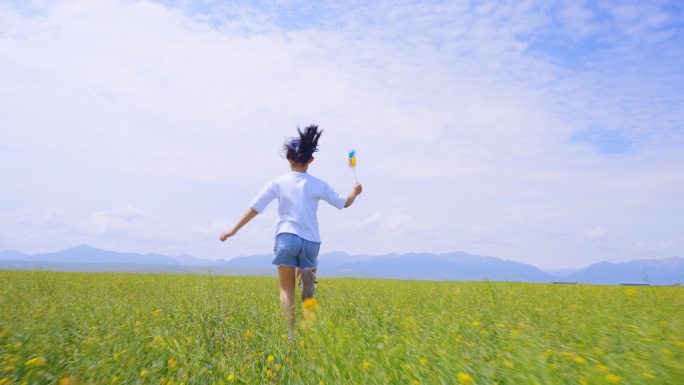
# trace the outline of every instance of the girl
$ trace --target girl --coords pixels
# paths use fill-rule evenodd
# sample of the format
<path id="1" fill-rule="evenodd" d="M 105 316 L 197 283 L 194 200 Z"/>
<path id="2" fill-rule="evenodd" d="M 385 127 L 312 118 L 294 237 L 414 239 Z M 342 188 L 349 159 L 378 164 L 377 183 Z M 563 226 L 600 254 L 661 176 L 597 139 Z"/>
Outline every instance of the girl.
<path id="1" fill-rule="evenodd" d="M 272 200 L 277 199 L 279 219 L 276 226 L 276 234 L 274 250 L 275 258 L 272 263 L 278 267 L 281 308 L 287 320 L 290 332 L 294 329 L 295 322 L 294 301 L 296 268 L 301 270 L 302 292 L 302 300 L 313 297 L 314 274 L 317 264 L 317 258 L 321 242 L 319 232 L 316 211 L 320 199 L 339 209 L 346 208 L 352 205 L 356 198 L 362 191 L 362 187 L 359 183 L 355 184 L 350 194 L 346 197 L 339 194 L 324 181 L 307 174 L 308 168 L 314 159 L 313 153 L 317 151 L 318 141 L 322 133 L 316 125 L 309 125 L 303 132 L 298 128 L 299 137 L 289 141 L 284 147 L 291 172 L 273 179 L 262 189 L 251 203 L 248 210 L 233 228 L 220 236 L 221 242 L 233 236 L 246 224 L 258 214 L 262 212 Z"/>

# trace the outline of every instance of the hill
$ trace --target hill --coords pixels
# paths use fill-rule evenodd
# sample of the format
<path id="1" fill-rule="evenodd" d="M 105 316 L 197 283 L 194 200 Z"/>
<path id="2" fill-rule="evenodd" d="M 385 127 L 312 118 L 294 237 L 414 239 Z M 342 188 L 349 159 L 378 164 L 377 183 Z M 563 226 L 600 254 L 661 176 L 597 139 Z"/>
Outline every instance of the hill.
<path id="1" fill-rule="evenodd" d="M 438 254 L 424 253 L 390 254 L 378 256 L 360 255 L 351 255 L 341 252 L 332 252 L 319 255 L 319 276 L 423 280 L 470 281 L 482 280 L 519 282 L 542 282 L 565 281 L 596 284 L 617 284 L 626 283 L 668 285 L 684 282 L 684 258 L 675 257 L 661 260 L 642 260 L 619 263 L 600 262 L 581 269 L 561 269 L 544 272 L 531 265 L 489 256 L 482 256 L 461 252 Z M 39 268 L 60 271 L 119 271 L 126 272 L 214 274 L 221 275 L 274 275 L 271 255 L 240 256 L 229 260 L 208 260 L 187 255 L 172 256 L 150 253 L 125 253 L 100 249 L 85 245 L 81 245 L 56 252 L 29 255 L 16 251 L 0 251 L 0 269 L 13 270 L 23 270 Z"/>

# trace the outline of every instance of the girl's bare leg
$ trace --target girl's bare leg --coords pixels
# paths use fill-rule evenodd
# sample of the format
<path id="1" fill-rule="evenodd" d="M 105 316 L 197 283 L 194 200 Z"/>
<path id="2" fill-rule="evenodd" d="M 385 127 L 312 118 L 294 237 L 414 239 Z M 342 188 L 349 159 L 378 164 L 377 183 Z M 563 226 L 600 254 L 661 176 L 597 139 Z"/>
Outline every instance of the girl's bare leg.
<path id="1" fill-rule="evenodd" d="M 313 291 L 314 282 L 315 278 L 315 272 L 310 269 L 301 270 L 302 292 L 302 299 L 303 301 L 314 296 Z"/>
<path id="2" fill-rule="evenodd" d="M 295 322 L 295 308 L 294 304 L 295 286 L 295 268 L 287 266 L 278 266 L 278 271 L 280 287 L 280 294 L 281 310 L 287 322 L 290 331 L 294 330 Z"/>
<path id="3" fill-rule="evenodd" d="M 301 285 L 301 274 L 302 270 L 298 268 L 296 268 L 296 281 L 298 281 Z M 314 282 L 315 280 L 315 276 L 317 271 L 317 267 L 316 269 L 315 267 L 310 270 L 314 273 Z"/>

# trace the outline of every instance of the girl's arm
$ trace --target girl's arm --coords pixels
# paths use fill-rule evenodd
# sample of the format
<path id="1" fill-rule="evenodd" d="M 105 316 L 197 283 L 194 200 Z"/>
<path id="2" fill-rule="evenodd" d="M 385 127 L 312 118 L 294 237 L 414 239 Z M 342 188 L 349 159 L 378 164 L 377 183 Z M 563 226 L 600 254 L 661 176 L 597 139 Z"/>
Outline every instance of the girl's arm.
<path id="1" fill-rule="evenodd" d="M 220 237 L 220 241 L 224 241 L 228 238 L 233 236 L 246 224 L 257 215 L 260 214 L 252 208 L 250 208 L 235 225 L 232 230 L 222 233 Z"/>
<path id="2" fill-rule="evenodd" d="M 356 183 L 353 189 L 353 190 L 347 198 L 347 200 L 344 206 L 346 208 L 347 208 L 353 204 L 357 196 L 361 194 L 362 190 L 362 187 L 360 183 Z"/>

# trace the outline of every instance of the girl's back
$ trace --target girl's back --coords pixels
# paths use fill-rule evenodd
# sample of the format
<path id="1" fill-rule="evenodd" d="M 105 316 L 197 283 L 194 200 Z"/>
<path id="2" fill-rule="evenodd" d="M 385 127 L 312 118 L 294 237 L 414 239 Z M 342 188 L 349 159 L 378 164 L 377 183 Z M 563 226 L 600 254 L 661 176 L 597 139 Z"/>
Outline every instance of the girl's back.
<path id="1" fill-rule="evenodd" d="M 269 182 L 260 192 L 249 206 L 260 214 L 272 200 L 277 199 L 279 220 L 276 226 L 276 234 L 285 233 L 292 233 L 312 242 L 320 242 L 321 240 L 318 228 L 317 214 L 318 201 L 322 199 L 338 209 L 343 209 L 348 199 L 332 189 L 329 184 L 322 180 L 306 173 L 293 171 L 278 177 Z"/>

